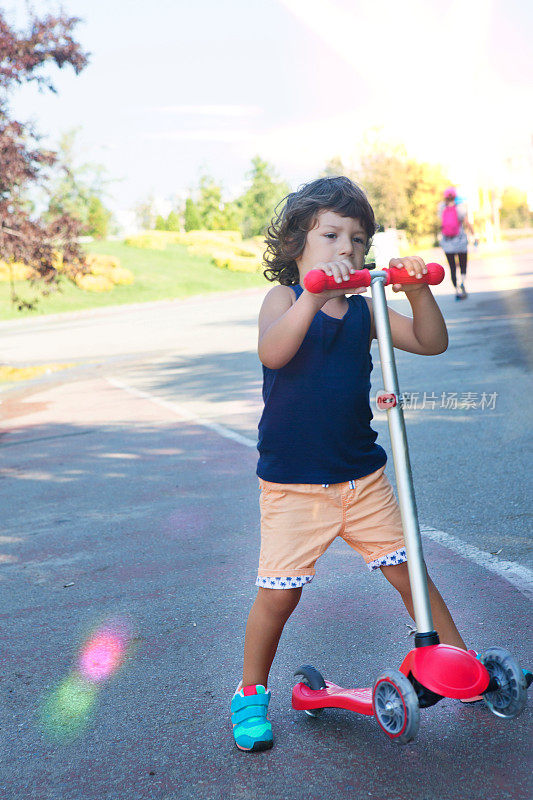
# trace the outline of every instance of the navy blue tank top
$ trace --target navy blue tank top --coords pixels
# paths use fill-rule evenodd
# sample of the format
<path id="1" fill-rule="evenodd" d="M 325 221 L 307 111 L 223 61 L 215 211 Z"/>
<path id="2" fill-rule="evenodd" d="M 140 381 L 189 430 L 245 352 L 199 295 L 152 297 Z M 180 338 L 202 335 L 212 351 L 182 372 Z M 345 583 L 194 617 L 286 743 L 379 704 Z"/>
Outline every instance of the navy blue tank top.
<path id="1" fill-rule="evenodd" d="M 377 434 L 370 426 L 372 416 L 369 399 L 372 362 L 369 350 L 370 336 L 370 314 L 366 300 L 360 294 L 347 297 L 348 309 L 343 319 L 336 319 L 320 311 L 315 316 L 297 353 L 283 368 L 273 369 L 263 366 L 263 391 L 264 409 L 259 425 L 257 476 L 265 480 L 278 483 L 339 483 L 366 476 L 384 465 L 387 459 L 385 451 L 376 442 Z M 300 285 L 291 286 L 298 299 L 303 290 Z"/>

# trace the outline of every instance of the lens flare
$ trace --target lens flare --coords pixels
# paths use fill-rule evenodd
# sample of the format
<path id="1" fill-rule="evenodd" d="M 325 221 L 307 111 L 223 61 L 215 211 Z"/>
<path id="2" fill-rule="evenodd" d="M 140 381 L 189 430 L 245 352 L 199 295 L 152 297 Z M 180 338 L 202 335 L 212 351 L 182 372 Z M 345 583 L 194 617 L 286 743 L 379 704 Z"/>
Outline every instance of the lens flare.
<path id="1" fill-rule="evenodd" d="M 114 674 L 123 662 L 126 651 L 127 644 L 119 633 L 106 631 L 96 634 L 86 643 L 80 654 L 78 668 L 81 675 L 87 680 L 95 683 L 99 683 L 108 679 Z"/>
<path id="2" fill-rule="evenodd" d="M 73 669 L 52 691 L 42 704 L 40 711 L 40 726 L 49 737 L 64 742 L 72 739 L 85 729 L 96 707 L 98 698 L 106 682 L 116 675 L 133 651 L 133 627 L 127 620 L 120 618 L 111 618 L 98 625 L 86 639 L 80 648 Z"/>
<path id="3" fill-rule="evenodd" d="M 95 685 L 83 680 L 78 674 L 74 673 L 68 676 L 57 686 L 46 700 L 41 711 L 41 723 L 42 727 L 49 737 L 61 741 L 65 741 L 73 738 L 85 728 L 90 718 L 97 699 L 98 689 Z"/>

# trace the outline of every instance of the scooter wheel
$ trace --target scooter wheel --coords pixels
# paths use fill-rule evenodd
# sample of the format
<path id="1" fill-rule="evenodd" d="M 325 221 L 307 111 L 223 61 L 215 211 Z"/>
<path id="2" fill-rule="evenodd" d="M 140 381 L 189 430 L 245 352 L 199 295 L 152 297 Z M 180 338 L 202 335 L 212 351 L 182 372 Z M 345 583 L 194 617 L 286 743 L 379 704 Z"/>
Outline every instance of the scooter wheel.
<path id="1" fill-rule="evenodd" d="M 314 690 L 318 690 L 326 688 L 326 683 L 321 673 L 313 667 L 309 665 L 303 665 L 294 673 L 294 677 L 298 677 L 302 680 L 299 681 Z M 323 710 L 321 707 L 316 709 L 305 709 L 305 713 L 309 716 L 314 717 L 319 717 Z"/>
<path id="2" fill-rule="evenodd" d="M 493 714 L 502 718 L 510 719 L 519 715 L 525 707 L 527 696 L 527 683 L 524 674 L 510 653 L 501 647 L 490 647 L 479 657 L 492 678 L 497 682 L 498 688 L 493 691 L 486 691 L 483 696 L 485 703 Z"/>
<path id="3" fill-rule="evenodd" d="M 393 740 L 400 743 L 406 743 L 414 739 L 418 731 L 420 719 L 420 712 L 417 695 L 412 685 L 406 676 L 398 670 L 392 669 L 383 672 L 377 679 L 374 686 L 372 699 L 374 714 L 379 725 L 386 734 Z"/>

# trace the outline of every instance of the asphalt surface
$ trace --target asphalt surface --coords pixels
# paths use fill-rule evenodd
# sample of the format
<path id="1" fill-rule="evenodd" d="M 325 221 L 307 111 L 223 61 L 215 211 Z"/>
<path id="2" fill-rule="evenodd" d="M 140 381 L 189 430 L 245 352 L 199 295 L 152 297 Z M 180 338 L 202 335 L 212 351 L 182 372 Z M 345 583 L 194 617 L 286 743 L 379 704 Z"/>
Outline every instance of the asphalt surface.
<path id="1" fill-rule="evenodd" d="M 255 321 L 263 293 L 252 292 L 0 326 L 6 362 L 75 362 L 73 369 L 3 392 L 0 566 L 3 629 L 0 797 L 4 800 L 104 800 L 266 798 L 377 798 L 386 800 L 526 799 L 531 797 L 531 705 L 516 721 L 497 720 L 483 704 L 466 705 L 448 699 L 423 712 L 417 740 L 403 747 L 390 743 L 372 718 L 327 709 L 317 720 L 291 709 L 292 673 L 301 663 L 311 663 L 340 686 L 371 685 L 382 669 L 397 667 L 412 644 L 406 610 L 381 575 L 370 574 L 343 542 L 334 543 L 319 563 L 316 576 L 285 629 L 271 675 L 274 750 L 253 756 L 234 749 L 228 705 L 240 675 L 245 622 L 253 598 L 259 539 L 254 448 L 220 434 L 236 432 L 252 442 L 260 406 L 260 373 L 255 352 Z M 498 270 L 478 275 L 468 300 L 457 304 L 444 289 L 437 295 L 450 329 L 450 347 L 443 356 L 427 358 L 398 353 L 401 391 L 418 394 L 417 408 L 405 409 L 420 521 L 498 561 L 531 567 L 529 406 L 531 343 L 531 260 L 520 258 L 512 275 L 514 289 L 504 291 L 491 278 Z M 428 566 L 468 644 L 480 650 L 495 644 L 507 647 L 524 667 L 531 662 L 531 605 L 526 586 L 427 538 L 424 545 Z M 96 629 L 129 629 L 124 665 L 80 696 L 68 681 L 80 667 L 80 654 Z M 376 411 L 375 426 L 390 453 L 385 415 Z M 489 399 L 485 408 L 464 407 L 465 392 L 480 405 L 483 391 Z M 376 346 L 373 391 L 382 388 Z"/>

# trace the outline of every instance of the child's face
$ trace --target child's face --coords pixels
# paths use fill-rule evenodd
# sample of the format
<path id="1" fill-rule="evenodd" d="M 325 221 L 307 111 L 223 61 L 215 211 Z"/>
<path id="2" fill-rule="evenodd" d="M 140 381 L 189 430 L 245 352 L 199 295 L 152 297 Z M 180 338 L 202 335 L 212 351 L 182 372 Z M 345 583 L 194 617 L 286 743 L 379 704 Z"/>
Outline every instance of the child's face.
<path id="1" fill-rule="evenodd" d="M 349 259 L 356 269 L 363 269 L 367 240 L 366 234 L 358 219 L 342 216 L 336 212 L 329 210 L 323 210 L 318 213 L 317 220 L 314 227 L 308 231 L 303 252 L 296 261 L 301 278 L 310 270 L 317 267 L 317 265 L 345 259 Z"/>

